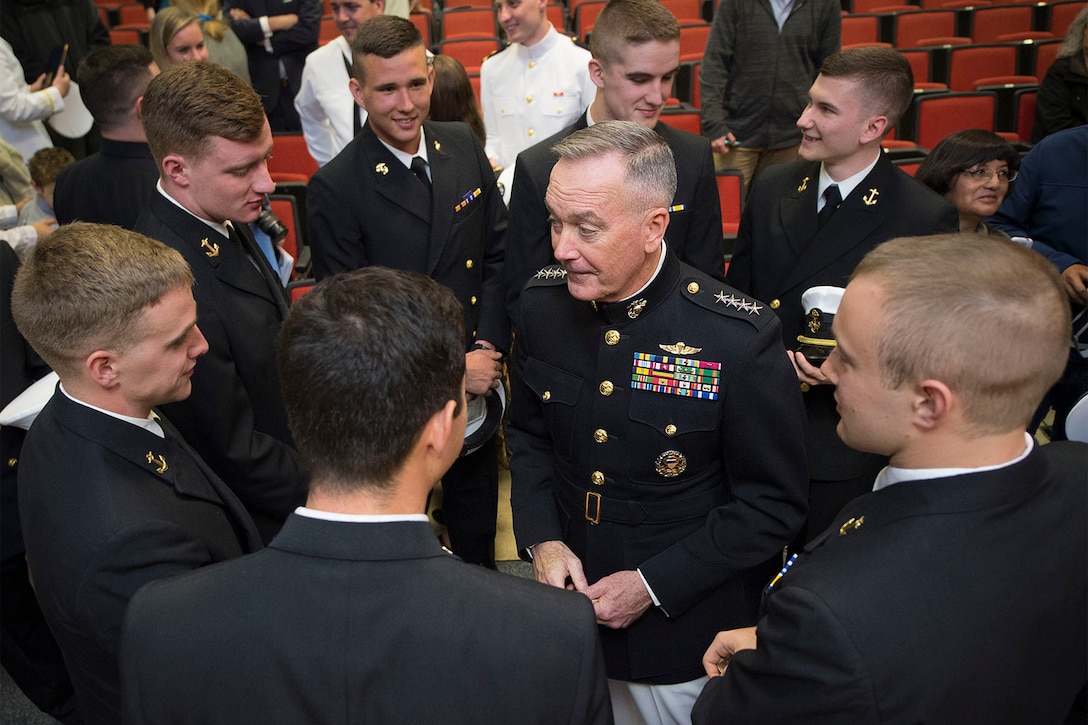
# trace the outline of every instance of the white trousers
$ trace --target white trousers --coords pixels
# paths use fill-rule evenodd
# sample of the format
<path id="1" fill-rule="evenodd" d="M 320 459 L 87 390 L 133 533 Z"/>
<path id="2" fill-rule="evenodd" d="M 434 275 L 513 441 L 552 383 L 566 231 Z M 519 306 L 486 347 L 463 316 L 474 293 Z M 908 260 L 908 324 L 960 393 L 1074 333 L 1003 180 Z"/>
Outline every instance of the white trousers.
<path id="1" fill-rule="evenodd" d="M 616 725 L 691 725 L 691 711 L 708 678 L 704 676 L 692 681 L 670 685 L 649 685 L 609 679 L 608 683 Z"/>

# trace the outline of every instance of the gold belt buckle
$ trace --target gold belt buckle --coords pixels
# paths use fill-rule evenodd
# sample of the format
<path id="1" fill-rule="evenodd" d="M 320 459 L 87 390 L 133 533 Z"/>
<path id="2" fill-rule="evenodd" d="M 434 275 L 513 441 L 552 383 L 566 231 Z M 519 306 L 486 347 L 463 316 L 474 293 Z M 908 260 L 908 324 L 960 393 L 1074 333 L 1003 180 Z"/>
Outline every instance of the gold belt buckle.
<path id="1" fill-rule="evenodd" d="M 585 519 L 594 525 L 599 524 L 600 520 L 601 498 L 600 494 L 591 491 L 586 492 L 585 507 Z M 591 501 L 595 501 L 595 512 L 591 515 L 590 511 Z"/>

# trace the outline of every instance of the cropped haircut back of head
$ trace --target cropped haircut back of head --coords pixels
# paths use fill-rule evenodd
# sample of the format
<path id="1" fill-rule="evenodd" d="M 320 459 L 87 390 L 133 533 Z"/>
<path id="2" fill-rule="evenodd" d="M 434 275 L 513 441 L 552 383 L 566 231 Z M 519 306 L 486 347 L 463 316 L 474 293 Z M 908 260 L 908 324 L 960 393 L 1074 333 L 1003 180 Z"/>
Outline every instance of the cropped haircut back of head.
<path id="1" fill-rule="evenodd" d="M 552 149 L 560 159 L 579 160 L 616 154 L 624 160 L 626 173 L 625 182 L 644 207 L 649 208 L 670 206 L 675 195 L 677 184 L 677 174 L 672 150 L 662 137 L 654 131 L 631 121 L 605 121 L 575 132 L 555 145 Z"/>
<path id="2" fill-rule="evenodd" d="M 826 77 L 851 79 L 857 83 L 864 116 L 883 115 L 888 119 L 887 130 L 891 129 L 903 116 L 913 99 L 914 80 L 911 66 L 904 56 L 891 48 L 873 47 L 861 47 L 838 52 L 825 59 L 820 67 L 819 74 Z"/>
<path id="3" fill-rule="evenodd" d="M 883 380 L 889 390 L 931 379 L 941 380 L 957 393 L 964 407 L 965 417 L 981 435 L 1024 429 L 1043 397 L 1061 374 L 1067 361 L 1070 333 L 1070 310 L 1056 270 L 1043 256 L 1017 244 L 974 233 L 894 239 L 873 249 L 856 268 L 852 278 L 876 279 L 885 293 L 877 346 Z"/>
<path id="4" fill-rule="evenodd" d="M 460 405 L 465 364 L 461 307 L 450 290 L 422 274 L 379 267 L 369 267 L 325 279 L 293 306 L 280 334 L 277 357 L 288 420 L 301 457 L 311 472 L 313 484 L 342 494 L 361 488 L 386 489 L 411 452 L 428 420 L 452 399 Z"/>
<path id="5" fill-rule="evenodd" d="M 160 242 L 117 226 L 82 223 L 64 225 L 41 241 L 27 257 L 17 275 L 12 296 L 12 311 L 17 327 L 29 343 L 62 378 L 75 374 L 88 355 L 98 349 L 123 351 L 144 337 L 138 320 L 147 308 L 155 304 L 167 293 L 179 287 L 193 285 L 193 275 L 180 253 Z"/>
<path id="6" fill-rule="evenodd" d="M 353 74 L 360 83 L 365 83 L 363 60 L 364 55 L 375 55 L 384 59 L 390 59 L 411 48 L 423 45 L 423 39 L 419 30 L 408 20 L 390 15 L 378 15 L 359 27 L 352 45 L 353 65 Z"/>
<path id="7" fill-rule="evenodd" d="M 136 100 L 144 94 L 152 78 L 150 66 L 154 58 L 148 49 L 140 45 L 113 45 L 94 50 L 85 56 L 77 69 L 76 78 L 83 102 L 101 129 L 107 132 L 125 125 L 134 117 Z"/>
<path id="8" fill-rule="evenodd" d="M 1009 172 L 1019 170 L 1020 157 L 1015 148 L 1004 139 L 992 132 L 980 129 L 968 129 L 955 132 L 942 139 L 922 161 L 915 174 L 915 178 L 939 194 L 944 195 L 950 191 L 957 175 L 966 170 L 997 160 L 1006 162 Z"/>
<path id="9" fill-rule="evenodd" d="M 141 106 L 143 123 L 149 146 L 160 170 L 164 156 L 173 153 L 195 158 L 201 157 L 213 136 L 244 143 L 258 139 L 266 123 L 260 96 L 243 80 L 231 71 L 217 64 L 206 62 L 185 62 L 168 67 L 149 84 Z"/>
<path id="10" fill-rule="evenodd" d="M 680 40 L 680 26 L 674 15 L 656 0 L 610 0 L 596 20 L 590 38 L 591 55 L 605 65 L 622 62 L 627 48 L 654 41 L 665 43 Z"/>

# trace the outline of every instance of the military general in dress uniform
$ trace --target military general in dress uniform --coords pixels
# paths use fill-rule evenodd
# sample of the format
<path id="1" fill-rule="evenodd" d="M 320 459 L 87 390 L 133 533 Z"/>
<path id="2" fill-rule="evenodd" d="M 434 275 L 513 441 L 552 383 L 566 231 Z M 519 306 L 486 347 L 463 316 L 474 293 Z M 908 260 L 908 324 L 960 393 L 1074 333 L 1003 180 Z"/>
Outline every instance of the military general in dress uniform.
<path id="1" fill-rule="evenodd" d="M 594 601 L 617 721 L 686 722 L 702 681 L 700 638 L 723 623 L 751 620 L 741 574 L 782 550 L 804 521 L 807 478 L 802 431 L 802 406 L 795 375 L 784 353 L 779 322 L 765 305 L 678 261 L 664 240 L 677 178 L 671 149 L 657 133 L 631 122 L 604 122 L 570 135 L 554 148 L 559 155 L 546 196 L 555 256 L 561 265 L 542 269 L 523 291 L 510 428 L 513 518 L 518 548 L 532 559 L 537 580 L 582 591 Z"/>

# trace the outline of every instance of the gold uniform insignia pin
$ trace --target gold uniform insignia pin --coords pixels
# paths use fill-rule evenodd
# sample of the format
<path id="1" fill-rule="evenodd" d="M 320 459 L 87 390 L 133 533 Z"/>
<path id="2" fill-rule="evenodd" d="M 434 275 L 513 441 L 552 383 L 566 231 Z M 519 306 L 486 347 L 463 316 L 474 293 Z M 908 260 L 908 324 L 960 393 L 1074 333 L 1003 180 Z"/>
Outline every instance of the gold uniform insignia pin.
<path id="1" fill-rule="evenodd" d="M 168 466 L 163 455 L 158 455 L 157 457 L 150 451 L 146 454 L 147 462 L 152 465 L 157 466 L 156 473 L 163 474 L 168 468 Z"/>
<path id="2" fill-rule="evenodd" d="M 683 341 L 679 341 L 674 344 L 659 344 L 659 348 L 667 352 L 677 355 L 686 355 L 695 354 L 701 352 L 702 348 L 688 346 Z"/>
<path id="3" fill-rule="evenodd" d="M 878 200 L 879 192 L 876 188 L 871 188 L 868 195 L 862 198 L 863 203 L 868 206 L 872 206 L 877 204 Z"/>
<path id="4" fill-rule="evenodd" d="M 818 332 L 821 328 L 822 324 L 820 319 L 821 315 L 819 310 L 814 308 L 809 314 L 808 318 L 807 327 L 810 332 L 814 334 Z"/>
<path id="5" fill-rule="evenodd" d="M 848 519 L 839 529 L 839 536 L 845 536 L 848 531 L 857 529 L 864 524 L 864 516 Z"/>
<path id="6" fill-rule="evenodd" d="M 664 477 L 669 478 L 675 477 L 686 471 L 687 461 L 686 456 L 676 450 L 667 450 L 659 455 L 655 462 L 655 471 Z"/>
<path id="7" fill-rule="evenodd" d="M 439 141 L 435 140 L 433 144 L 434 148 L 437 152 L 441 150 L 441 145 Z"/>
<path id="8" fill-rule="evenodd" d="M 806 176 L 798 187 L 797 190 L 798 193 L 804 192 L 807 188 L 807 185 L 811 177 Z"/>
<path id="9" fill-rule="evenodd" d="M 636 319 L 641 313 L 648 302 L 644 299 L 641 298 L 630 303 L 627 308 L 627 316 L 632 319 Z"/>
<path id="10" fill-rule="evenodd" d="M 383 176 L 388 174 L 389 172 L 388 166 L 384 163 L 378 163 L 375 167 L 375 172 L 382 174 Z"/>
<path id="11" fill-rule="evenodd" d="M 212 258 L 217 257 L 220 251 L 218 244 L 210 242 L 208 238 L 204 238 L 201 242 L 200 246 L 205 249 L 205 253 L 207 257 Z"/>

